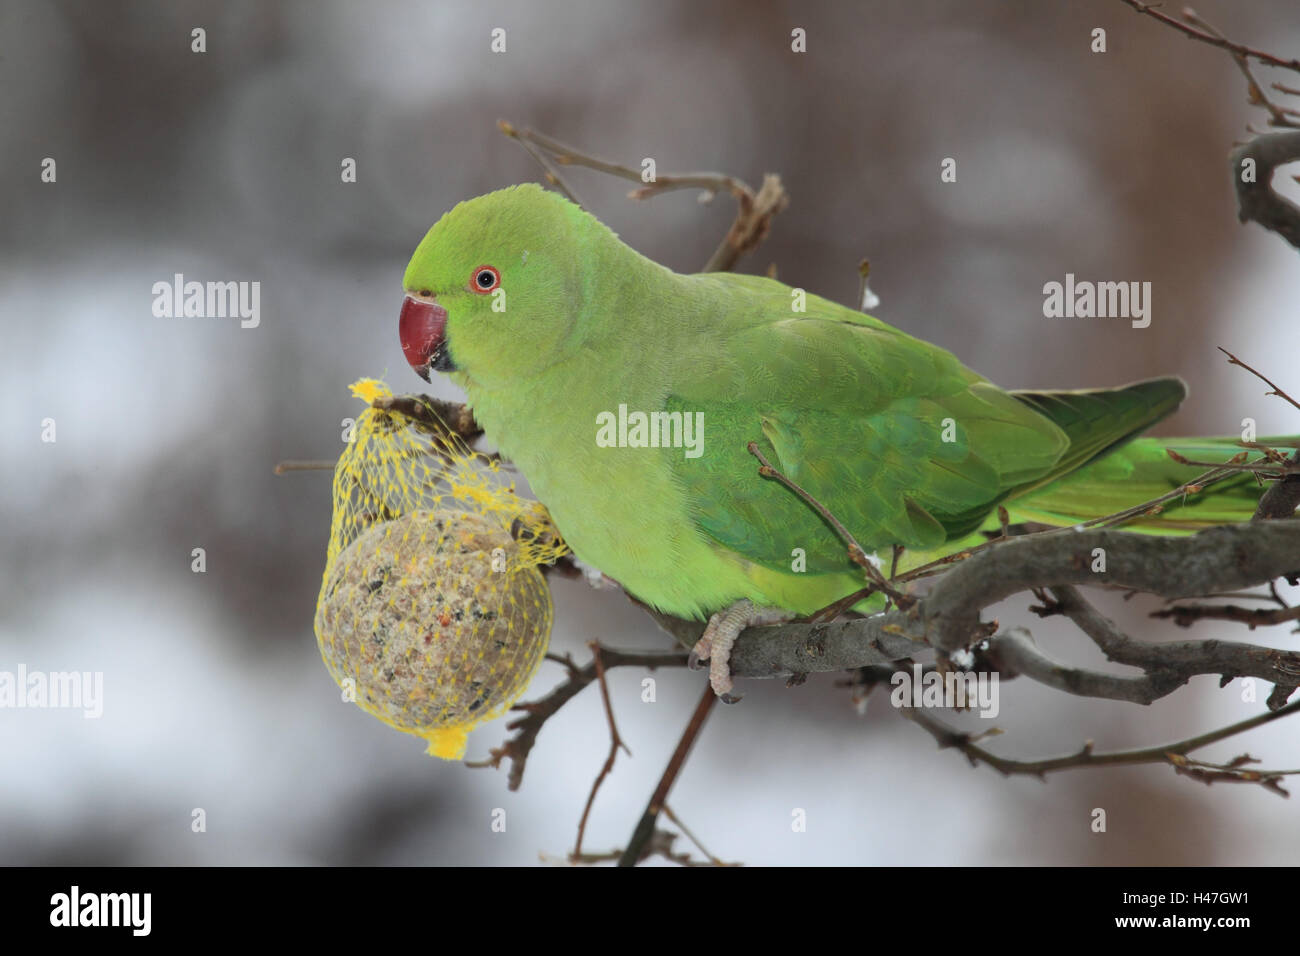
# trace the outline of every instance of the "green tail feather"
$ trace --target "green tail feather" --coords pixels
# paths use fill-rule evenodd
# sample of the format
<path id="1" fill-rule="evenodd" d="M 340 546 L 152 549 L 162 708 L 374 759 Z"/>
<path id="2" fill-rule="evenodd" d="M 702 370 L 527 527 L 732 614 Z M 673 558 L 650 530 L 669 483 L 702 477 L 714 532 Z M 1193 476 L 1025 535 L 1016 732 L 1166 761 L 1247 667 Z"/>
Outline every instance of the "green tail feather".
<path id="1" fill-rule="evenodd" d="M 1070 439 L 1070 447 L 1051 472 L 1036 481 L 1013 492 L 1012 497 L 1018 498 L 1049 485 L 1113 451 L 1173 412 L 1186 397 L 1187 389 L 1181 379 L 1169 377 L 1148 380 L 1113 389 L 1062 391 L 1013 391 L 1012 395 L 1053 421 Z"/>
<path id="2" fill-rule="evenodd" d="M 1032 521 L 1055 525 L 1071 525 L 1123 511 L 1165 494 L 1203 473 L 1207 469 L 1178 463 L 1168 456 L 1166 448 L 1198 462 L 1224 462 L 1243 450 L 1236 437 L 1141 438 L 1045 486 L 1005 503 L 1013 521 Z M 1217 525 L 1250 520 L 1263 490 L 1252 474 L 1244 473 L 1209 486 L 1205 491 L 1167 502 L 1159 514 L 1139 517 L 1125 524 L 1125 528 L 1153 533 L 1188 533 Z M 1288 447 L 1296 445 L 1296 437 L 1260 437 L 1260 444 Z"/>
<path id="3" fill-rule="evenodd" d="M 1135 438 L 1126 421 L 1111 429 L 1079 427 L 1072 433 L 1066 409 L 1089 406 L 1070 396 L 1105 397 L 1103 393 L 1031 393 L 1036 408 L 1052 409 L 1058 423 L 1068 434 L 1084 436 L 1079 448 L 1100 447 L 1081 467 L 1026 490 L 1019 490 L 1004 502 L 1011 524 L 1028 522 L 1065 527 L 1125 511 L 1165 495 L 1203 474 L 1209 468 L 1178 463 L 1168 455 L 1168 448 L 1195 462 L 1224 463 L 1243 450 L 1237 437 Z M 1242 473 L 1210 485 L 1204 490 L 1165 502 L 1157 514 L 1141 515 L 1122 524 L 1123 529 L 1150 534 L 1186 535 L 1209 527 L 1251 520 L 1264 489 L 1251 473 Z M 988 516 L 978 531 L 946 542 L 940 549 L 905 551 L 898 570 L 907 571 L 936 559 L 981 544 L 1001 528 L 996 511 Z M 1120 390 L 1129 395 L 1140 395 L 1143 388 L 1154 387 L 1165 403 L 1183 387 L 1177 380 L 1156 380 Z M 1300 447 L 1300 436 L 1258 437 L 1257 443 L 1281 449 Z M 1161 401 L 1146 410 L 1154 418 L 1163 417 L 1169 410 Z M 1122 435 L 1106 444 L 1106 435 Z M 1087 418 L 1080 414 L 1077 419 L 1081 426 Z"/>
<path id="4" fill-rule="evenodd" d="M 1224 462 L 1243 450 L 1235 437 L 1196 437 L 1192 438 L 1140 438 L 1047 485 L 1004 502 L 1011 523 L 1032 522 L 1054 526 L 1071 526 L 1124 511 L 1159 497 L 1199 476 L 1208 469 L 1176 463 L 1165 451 L 1170 448 L 1197 462 Z M 1149 534 L 1185 535 L 1213 526 L 1251 520 L 1263 490 L 1252 474 L 1243 473 L 1208 486 L 1205 490 L 1166 502 L 1158 514 L 1139 516 L 1123 524 L 1122 529 Z M 899 562 L 899 570 L 904 572 L 942 557 L 983 543 L 1000 530 L 1000 521 L 995 511 L 976 532 L 947 542 L 941 549 L 906 551 Z M 1259 437 L 1259 443 L 1279 448 L 1300 447 L 1298 436 Z"/>

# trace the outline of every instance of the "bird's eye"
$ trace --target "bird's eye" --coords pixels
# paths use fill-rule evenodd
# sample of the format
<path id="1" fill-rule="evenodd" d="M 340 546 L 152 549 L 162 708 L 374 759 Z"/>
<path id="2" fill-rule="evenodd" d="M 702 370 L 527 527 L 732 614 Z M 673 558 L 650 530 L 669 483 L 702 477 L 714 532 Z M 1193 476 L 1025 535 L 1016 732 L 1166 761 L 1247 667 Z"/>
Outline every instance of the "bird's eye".
<path id="1" fill-rule="evenodd" d="M 475 269 L 472 277 L 471 284 L 473 291 L 482 294 L 490 293 L 500 285 L 500 274 L 497 269 L 489 265 L 483 265 Z"/>

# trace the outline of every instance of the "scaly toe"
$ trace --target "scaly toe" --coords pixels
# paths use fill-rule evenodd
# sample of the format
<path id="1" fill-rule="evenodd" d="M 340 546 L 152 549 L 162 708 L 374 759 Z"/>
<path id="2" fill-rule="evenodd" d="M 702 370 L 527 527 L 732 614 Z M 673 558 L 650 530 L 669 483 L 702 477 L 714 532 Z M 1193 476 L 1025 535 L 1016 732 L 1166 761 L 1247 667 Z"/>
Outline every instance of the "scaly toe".
<path id="1" fill-rule="evenodd" d="M 711 644 L 702 638 L 696 644 L 689 653 L 687 664 L 688 668 L 692 670 L 699 670 L 702 666 L 701 662 L 709 659 L 711 655 Z"/>

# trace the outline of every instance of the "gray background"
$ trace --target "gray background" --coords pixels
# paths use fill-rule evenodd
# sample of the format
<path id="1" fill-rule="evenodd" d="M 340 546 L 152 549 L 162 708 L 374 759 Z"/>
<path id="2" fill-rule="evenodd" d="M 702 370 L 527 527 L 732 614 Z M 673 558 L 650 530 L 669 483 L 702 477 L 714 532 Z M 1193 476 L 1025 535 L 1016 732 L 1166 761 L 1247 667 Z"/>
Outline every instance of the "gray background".
<path id="1" fill-rule="evenodd" d="M 1298 431 L 1294 415 L 1213 350 L 1221 343 L 1294 386 L 1300 265 L 1278 238 L 1236 223 L 1225 154 L 1255 119 L 1230 58 L 1177 36 L 1116 2 L 664 3 L 0 3 L 0 384 L 0 668 L 103 670 L 106 712 L 98 722 L 69 711 L 0 711 L 0 863 L 530 863 L 565 852 L 608 741 L 597 691 L 589 689 L 544 729 L 520 793 L 507 793 L 503 774 L 426 758 L 419 743 L 342 704 L 317 654 L 311 624 L 329 524 L 328 476 L 272 476 L 276 460 L 337 455 L 341 419 L 359 410 L 345 386 L 360 375 L 386 375 L 399 391 L 420 388 L 396 345 L 402 271 L 422 233 L 456 201 L 538 175 L 532 160 L 494 128 L 500 116 L 631 164 L 653 155 L 661 173 L 713 167 L 757 182 L 764 171 L 781 172 L 793 201 L 745 271 L 777 263 L 783 280 L 850 302 L 859 258 L 870 256 L 881 318 L 952 351 L 1006 387 L 1114 385 L 1151 374 L 1182 374 L 1194 393 L 1163 433 L 1234 433 L 1249 414 L 1267 431 Z M 881 696 L 859 717 L 832 677 L 796 688 L 746 681 L 744 704 L 716 711 L 670 803 L 719 857 L 756 863 L 1285 863 L 1300 851 L 1295 805 L 1254 787 L 1202 787 L 1160 767 L 1068 772 L 1043 783 L 974 770 L 899 717 Z M 1020 681 L 1003 686 L 1000 753 L 1028 756 L 1171 741 L 1259 711 L 1207 677 L 1151 708 L 1066 698 Z M 660 673 L 656 704 L 640 703 L 640 672 L 613 674 L 614 705 L 635 758 L 621 760 L 596 806 L 588 847 L 624 843 L 698 696 L 699 674 Z M 632 204 L 625 183 L 575 171 L 579 194 L 634 247 L 678 270 L 698 269 L 731 219 L 727 200 L 701 207 L 686 192 Z M 559 581 L 554 647 L 581 655 L 592 638 L 623 648 L 664 648 L 667 640 L 621 596 Z M 1043 319 L 1041 286 L 1065 276 L 1153 282 L 1154 322 L 1139 332 L 1123 322 Z M 262 322 L 153 318 L 151 285 L 174 275 L 262 282 Z M 1279 0 L 1197 7 L 1230 34 L 1284 54 L 1300 47 L 1300 10 Z M 1274 767 L 1300 764 L 1294 729 L 1283 722 L 1205 753 L 1225 758 L 1248 749 Z M 1056 623 L 1032 623 L 1052 653 L 1095 664 L 1096 653 Z M 1145 637 L 1177 636 L 1143 617 L 1151 602 L 1103 605 Z M 500 722 L 472 735 L 471 757 L 501 741 Z M 1030 622 L 1020 600 L 999 611 L 1003 623 Z M 343 156 L 357 158 L 359 183 L 338 181 Z M 507 28 L 508 53 L 489 53 L 488 32 Z M 939 161 L 957 158 L 958 183 L 940 184 Z M 808 53 L 789 52 L 792 27 L 808 30 Z M 1091 54 L 1089 31 L 1107 29 L 1109 52 Z M 207 28 L 207 54 L 190 52 L 192 27 Z M 207 573 L 190 572 L 191 548 L 207 549 Z M 39 182 L 45 156 L 57 158 L 57 184 Z M 1094 807 L 1108 810 L 1108 832 L 1089 832 Z M 57 419 L 58 443 L 39 441 L 44 417 Z M 194 807 L 207 811 L 207 833 L 189 831 Z M 793 809 L 807 810 L 807 833 L 791 832 Z M 546 664 L 532 697 L 561 678 Z M 496 807 L 507 809 L 506 833 L 489 829 Z M 1255 639 L 1294 642 L 1282 628 Z"/>

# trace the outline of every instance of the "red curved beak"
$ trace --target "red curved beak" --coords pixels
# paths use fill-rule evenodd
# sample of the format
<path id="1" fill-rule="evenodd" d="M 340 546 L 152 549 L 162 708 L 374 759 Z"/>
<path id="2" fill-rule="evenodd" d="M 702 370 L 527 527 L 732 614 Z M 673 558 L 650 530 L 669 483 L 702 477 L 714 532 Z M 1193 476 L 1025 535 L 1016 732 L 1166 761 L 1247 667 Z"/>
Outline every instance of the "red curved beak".
<path id="1" fill-rule="evenodd" d="M 434 300 L 407 295 L 402 303 L 399 319 L 399 334 L 402 350 L 409 364 L 426 382 L 431 381 L 430 369 L 445 370 L 453 368 L 446 347 L 445 335 L 448 312 Z"/>

